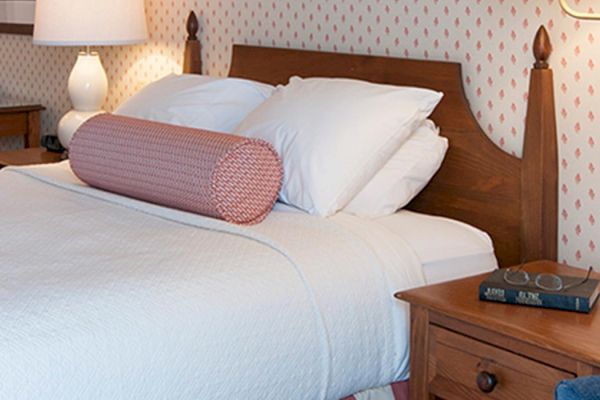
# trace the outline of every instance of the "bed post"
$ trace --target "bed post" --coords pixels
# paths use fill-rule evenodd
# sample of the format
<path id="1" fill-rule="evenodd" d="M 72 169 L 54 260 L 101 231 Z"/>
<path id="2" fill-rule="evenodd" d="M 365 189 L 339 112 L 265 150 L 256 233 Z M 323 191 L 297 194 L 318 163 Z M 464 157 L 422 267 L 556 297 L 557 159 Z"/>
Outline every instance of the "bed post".
<path id="1" fill-rule="evenodd" d="M 548 60 L 552 52 L 552 48 L 548 34 L 543 25 L 538 30 L 534 43 L 533 49 L 536 61 L 531 73 L 528 101 L 528 113 L 526 121 L 521 180 L 522 210 L 521 241 L 521 253 L 523 262 L 541 259 L 557 260 L 558 230 L 558 157 L 556 121 L 552 71 L 549 67 Z"/>
<path id="2" fill-rule="evenodd" d="M 183 66 L 183 72 L 190 74 L 202 74 L 201 46 L 200 42 L 197 36 L 199 29 L 199 23 L 196 15 L 194 11 L 191 11 L 188 18 L 186 26 L 188 37 L 186 41 Z"/>

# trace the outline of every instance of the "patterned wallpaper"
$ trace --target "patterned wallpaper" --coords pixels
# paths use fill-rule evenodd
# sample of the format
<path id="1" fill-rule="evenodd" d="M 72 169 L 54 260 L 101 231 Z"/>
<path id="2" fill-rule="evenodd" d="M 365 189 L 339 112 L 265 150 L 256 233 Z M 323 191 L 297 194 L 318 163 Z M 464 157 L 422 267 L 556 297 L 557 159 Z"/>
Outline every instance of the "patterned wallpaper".
<path id="1" fill-rule="evenodd" d="M 600 87 L 600 22 L 574 20 L 562 13 L 557 0 L 273 0 L 147 0 L 147 11 L 152 38 L 146 45 L 100 49 L 110 80 L 110 95 L 105 108 L 110 110 L 145 84 L 172 71 L 179 71 L 185 33 L 184 22 L 190 9 L 195 9 L 201 18 L 206 73 L 218 75 L 227 73 L 232 42 L 457 61 L 463 63 L 466 89 L 474 111 L 482 126 L 494 142 L 509 152 L 521 155 L 529 69 L 532 63 L 531 42 L 538 25 L 546 24 L 554 43 L 555 51 L 551 60 L 555 72 L 561 165 L 560 216 L 560 258 L 574 265 L 600 267 L 600 216 L 598 212 L 600 140 L 596 118 L 600 116 L 600 103 L 597 98 Z M 20 96 L 41 102 L 49 108 L 43 118 L 43 132 L 53 132 L 58 117 L 70 107 L 65 86 L 78 49 L 33 47 L 30 38 L 0 35 L 0 95 Z M 593 9 L 595 0 L 571 0 L 580 9 Z M 18 141 L 3 141 L 0 146 L 6 148 L 18 146 Z"/>

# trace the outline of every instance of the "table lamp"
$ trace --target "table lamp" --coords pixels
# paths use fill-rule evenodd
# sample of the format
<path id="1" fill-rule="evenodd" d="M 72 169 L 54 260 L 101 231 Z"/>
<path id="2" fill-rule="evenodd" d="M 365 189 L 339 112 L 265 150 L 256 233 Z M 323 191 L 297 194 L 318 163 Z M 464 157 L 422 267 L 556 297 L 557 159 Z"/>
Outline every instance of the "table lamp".
<path id="1" fill-rule="evenodd" d="M 144 4 L 144 0 L 36 0 L 33 43 L 38 45 L 57 46 L 86 46 L 86 51 L 80 53 L 68 80 L 68 89 L 73 109 L 63 116 L 58 125 L 58 134 L 61 144 L 67 149 L 73 135 L 80 125 L 93 116 L 103 112 L 101 108 L 106 98 L 108 90 L 108 81 L 98 53 L 90 51 L 90 46 L 123 45 L 143 43 L 148 37 Z"/>

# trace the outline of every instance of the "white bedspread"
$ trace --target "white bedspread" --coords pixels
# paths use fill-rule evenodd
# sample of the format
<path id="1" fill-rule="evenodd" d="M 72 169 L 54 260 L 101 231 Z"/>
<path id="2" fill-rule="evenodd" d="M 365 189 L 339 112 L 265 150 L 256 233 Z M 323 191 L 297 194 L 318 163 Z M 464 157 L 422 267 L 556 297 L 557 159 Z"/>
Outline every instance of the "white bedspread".
<path id="1" fill-rule="evenodd" d="M 408 377 L 408 314 L 406 306 L 393 300 L 392 293 L 424 283 L 421 267 L 412 250 L 398 237 L 369 222 L 343 215 L 327 220 L 296 213 L 274 211 L 264 223 L 254 227 L 242 227 L 117 196 L 86 187 L 73 176 L 67 163 L 0 171 L 0 399 L 212 399 L 334 399 Z"/>

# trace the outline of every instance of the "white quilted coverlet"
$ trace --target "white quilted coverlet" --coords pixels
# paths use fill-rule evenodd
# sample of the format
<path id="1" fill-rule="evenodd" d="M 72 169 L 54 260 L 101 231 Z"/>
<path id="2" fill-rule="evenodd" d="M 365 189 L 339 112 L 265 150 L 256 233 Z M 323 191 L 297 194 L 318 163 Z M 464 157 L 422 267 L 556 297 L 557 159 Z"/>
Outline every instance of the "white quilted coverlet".
<path id="1" fill-rule="evenodd" d="M 393 292 L 423 284 L 422 267 L 411 249 L 399 238 L 364 220 L 343 215 L 328 220 L 291 212 L 273 212 L 263 224 L 249 228 L 160 207 L 89 188 L 76 179 L 66 162 L 56 165 L 3 170 L 0 174 L 0 399 L 212 399 L 333 399 L 408 378 L 408 307 L 392 299 Z"/>

